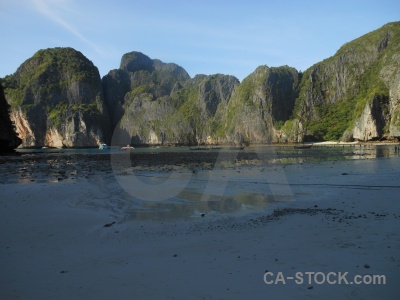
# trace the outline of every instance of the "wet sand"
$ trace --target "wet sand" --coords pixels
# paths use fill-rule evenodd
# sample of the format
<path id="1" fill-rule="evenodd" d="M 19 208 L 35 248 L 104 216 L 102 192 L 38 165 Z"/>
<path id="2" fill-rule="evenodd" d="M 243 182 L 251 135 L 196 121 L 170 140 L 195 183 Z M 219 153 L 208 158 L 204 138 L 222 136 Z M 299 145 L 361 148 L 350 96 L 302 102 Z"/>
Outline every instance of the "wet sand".
<path id="1" fill-rule="evenodd" d="M 46 156 L 14 157 L 0 164 L 2 171 L 0 189 L 0 299 L 247 299 L 397 299 L 400 285 L 400 226 L 399 184 L 400 174 L 400 157 L 353 160 L 337 160 L 281 164 L 273 164 L 271 159 L 279 158 L 279 153 L 265 161 L 240 154 L 228 164 L 229 159 L 221 160 L 209 153 L 201 153 L 198 157 L 165 155 L 158 160 L 151 154 L 144 154 L 126 168 L 126 173 L 114 167 L 108 155 L 86 156 Z M 264 275 L 266 271 L 292 276 L 297 272 L 347 272 L 349 281 L 354 275 L 381 274 L 386 276 L 386 285 L 307 283 L 297 284 L 292 280 L 275 284 L 265 284 Z M 151 195 L 158 195 L 160 199 L 170 192 L 174 197 L 155 202 Z M 124 178 L 129 184 L 124 188 Z"/>

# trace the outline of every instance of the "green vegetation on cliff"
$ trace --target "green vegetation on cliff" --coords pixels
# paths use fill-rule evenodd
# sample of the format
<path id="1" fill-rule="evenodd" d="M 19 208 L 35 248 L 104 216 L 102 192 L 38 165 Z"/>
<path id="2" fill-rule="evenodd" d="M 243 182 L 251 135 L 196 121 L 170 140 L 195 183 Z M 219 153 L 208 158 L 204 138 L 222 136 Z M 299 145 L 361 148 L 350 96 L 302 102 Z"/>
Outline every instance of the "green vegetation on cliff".
<path id="1" fill-rule="evenodd" d="M 40 50 L 32 57 L 23 63 L 18 69 L 15 74 L 5 77 L 4 82 L 7 97 L 10 101 L 11 106 L 15 109 L 19 107 L 23 108 L 25 106 L 31 104 L 30 93 L 39 94 L 41 102 L 50 102 L 53 96 L 68 88 L 68 86 L 76 82 L 84 82 L 98 84 L 98 71 L 96 67 L 79 52 L 71 48 L 51 48 L 53 49 Z"/>
<path id="2" fill-rule="evenodd" d="M 298 92 L 298 88 L 301 76 L 295 69 L 287 66 L 275 67 L 260 66 L 251 74 L 243 80 L 237 88 L 232 98 L 229 102 L 225 116 L 226 127 L 225 130 L 227 135 L 232 139 L 239 135 L 249 142 L 270 142 L 275 140 L 275 136 L 274 129 L 282 127 L 285 121 L 289 120 Z"/>
<path id="3" fill-rule="evenodd" d="M 97 68 L 81 53 L 71 48 L 58 48 L 41 50 L 22 64 L 14 74 L 2 79 L 6 96 L 13 111 L 22 114 L 31 126 L 35 136 L 24 140 L 32 144 L 43 143 L 49 128 L 55 128 L 63 136 L 78 136 L 85 130 L 84 136 L 102 139 L 101 131 L 111 131 L 117 126 L 126 131 L 135 144 L 192 144 L 196 143 L 246 141 L 253 143 L 280 142 L 300 142 L 304 140 L 371 140 L 400 135 L 400 22 L 386 24 L 381 28 L 343 45 L 333 56 L 315 64 L 303 73 L 287 66 L 276 67 L 260 66 L 240 83 L 235 77 L 223 74 L 190 76 L 183 68 L 173 63 L 165 63 L 136 51 L 123 54 L 119 69 L 112 70 L 100 82 Z"/>
<path id="4" fill-rule="evenodd" d="M 88 137 L 86 141 L 81 137 L 78 141 L 65 139 L 66 146 L 73 145 L 78 146 L 89 145 L 93 146 L 97 144 L 96 137 L 103 140 L 103 132 L 108 132 L 108 118 L 104 110 L 104 98 L 98 69 L 81 53 L 71 48 L 53 48 L 39 51 L 21 65 L 15 73 L 4 78 L 5 93 L 13 111 L 21 113 L 32 128 L 22 135 L 29 134 L 23 139 L 23 144 L 27 146 L 42 146 L 53 142 L 46 137 L 50 129 L 56 129 L 61 134 L 73 139 L 84 136 Z M 81 132 L 83 128 L 87 132 Z"/>
<path id="5" fill-rule="evenodd" d="M 335 55 L 313 66 L 305 72 L 300 87 L 301 91 L 299 97 L 296 101 L 293 118 L 298 119 L 303 123 L 307 132 L 306 135 L 318 140 L 339 140 L 343 138 L 343 134 L 352 130 L 357 120 L 362 116 L 365 106 L 376 98 L 383 99 L 389 99 L 390 88 L 400 70 L 400 22 L 389 24 L 342 46 Z M 382 104 L 383 111 L 388 111 L 387 104 Z"/>

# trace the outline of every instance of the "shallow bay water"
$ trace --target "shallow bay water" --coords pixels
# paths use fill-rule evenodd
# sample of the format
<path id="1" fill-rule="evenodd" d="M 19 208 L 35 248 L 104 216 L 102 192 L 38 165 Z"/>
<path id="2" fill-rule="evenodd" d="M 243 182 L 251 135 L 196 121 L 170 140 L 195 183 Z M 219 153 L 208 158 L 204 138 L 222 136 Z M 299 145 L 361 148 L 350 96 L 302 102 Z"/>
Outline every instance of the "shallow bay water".
<path id="1" fill-rule="evenodd" d="M 84 180 L 92 190 L 98 189 L 98 193 L 94 192 L 83 195 L 79 201 L 80 205 L 93 207 L 102 206 L 122 212 L 127 220 L 170 220 L 206 218 L 218 218 L 232 215 L 255 214 L 271 206 L 276 207 L 280 202 L 293 201 L 315 192 L 323 194 L 325 185 L 329 185 L 330 179 L 343 180 L 343 186 L 349 186 L 362 176 L 375 173 L 371 166 L 362 162 L 374 159 L 383 159 L 400 157 L 395 145 L 339 145 L 337 146 L 315 146 L 310 149 L 296 149 L 290 146 L 260 146 L 246 147 L 243 151 L 232 150 L 228 148 L 204 150 L 190 150 L 186 147 L 166 148 L 137 148 L 130 152 L 124 152 L 114 148 L 104 150 L 94 149 L 19 149 L 15 155 L 0 157 L 0 183 L 13 183 L 26 184 L 45 183 L 56 184 L 60 182 L 71 183 Z M 304 170 L 312 166 L 316 170 L 313 176 L 305 175 Z"/>

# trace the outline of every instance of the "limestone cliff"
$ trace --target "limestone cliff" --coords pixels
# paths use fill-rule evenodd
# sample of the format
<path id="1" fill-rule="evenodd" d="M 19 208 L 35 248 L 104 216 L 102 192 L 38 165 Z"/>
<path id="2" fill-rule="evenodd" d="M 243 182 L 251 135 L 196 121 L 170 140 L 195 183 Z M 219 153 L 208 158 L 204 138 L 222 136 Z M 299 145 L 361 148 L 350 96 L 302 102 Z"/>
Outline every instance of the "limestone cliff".
<path id="1" fill-rule="evenodd" d="M 298 95 L 301 76 L 295 69 L 286 66 L 270 68 L 266 66 L 260 66 L 251 74 L 242 81 L 233 94 L 224 115 L 224 130 L 228 140 L 239 142 L 243 140 L 252 143 L 258 143 L 281 142 L 286 141 L 287 138 L 281 134 L 280 129 L 286 120 L 288 120 L 292 112 L 295 101 Z"/>
<path id="2" fill-rule="evenodd" d="M 119 130 L 126 131 L 132 138 L 131 143 L 136 144 L 163 144 L 166 140 L 165 131 L 164 127 L 170 127 L 174 124 L 170 119 L 171 115 L 176 109 L 175 104 L 171 101 L 170 94 L 176 84 L 180 84 L 191 78 L 185 70 L 176 64 L 168 63 L 164 63 L 158 60 L 152 60 L 147 56 L 139 52 L 131 52 L 123 55 L 119 69 L 110 71 L 102 80 L 109 114 L 111 118 L 111 126 L 113 130 Z M 177 135 L 178 140 L 182 132 L 178 130 Z M 169 139 L 173 140 L 176 138 L 169 135 Z M 166 125 L 165 122 L 171 122 Z"/>
<path id="3" fill-rule="evenodd" d="M 11 115 L 18 133 L 22 140 L 22 145 L 26 147 L 39 147 L 43 146 L 58 147 L 84 147 L 95 146 L 109 138 L 109 122 L 104 102 L 104 98 L 98 69 L 85 57 L 79 52 L 71 48 L 54 48 L 39 51 L 31 58 L 24 62 L 13 75 L 7 76 L 4 80 L 6 97 L 10 104 L 12 109 Z"/>
<path id="4" fill-rule="evenodd" d="M 283 142 L 299 142 L 311 140 L 357 140 L 364 141 L 400 138 L 400 22 L 394 22 L 343 45 L 333 56 L 315 64 L 303 73 L 287 66 L 279 67 L 260 66 L 241 82 L 232 76 L 219 74 L 211 75 L 198 75 L 193 78 L 180 66 L 151 58 L 139 52 L 130 52 L 123 55 L 119 68 L 111 71 L 100 80 L 97 68 L 79 52 L 69 48 L 60 48 L 41 50 L 21 65 L 15 73 L 2 79 L 7 100 L 11 106 L 11 117 L 24 146 L 87 147 L 103 142 L 110 143 L 112 132 L 122 132 L 131 144 L 187 144 L 185 145 L 241 142 L 258 143 Z"/>
<path id="5" fill-rule="evenodd" d="M 390 116 L 391 116 L 389 128 L 390 135 L 395 137 L 400 138 L 400 72 L 399 72 L 393 82 L 389 90 L 389 98 Z"/>
<path id="6" fill-rule="evenodd" d="M 295 119 L 305 128 L 298 140 L 337 140 L 341 139 L 346 141 L 357 140 L 366 141 L 380 139 L 392 136 L 399 136 L 396 114 L 398 110 L 400 62 L 400 22 L 388 24 L 379 29 L 346 44 L 339 49 L 335 55 L 309 68 L 304 74 L 294 112 Z"/>
<path id="7" fill-rule="evenodd" d="M 364 109 L 361 114 L 359 118 L 355 120 L 352 131 L 352 138 L 360 141 L 377 140 L 384 136 L 384 128 L 388 121 L 389 116 L 382 110 L 388 107 L 387 98 L 388 97 L 376 95 L 372 100 L 367 102 Z"/>
<path id="8" fill-rule="evenodd" d="M 188 82 L 179 90 L 172 94 L 173 99 L 178 99 L 177 103 L 182 103 L 178 111 L 178 116 L 190 125 L 196 144 L 214 144 L 228 142 L 226 137 L 222 121 L 229 102 L 234 91 L 239 86 L 239 80 L 233 76 L 218 74 L 209 76 L 203 75 L 198 75 Z"/>
<path id="9" fill-rule="evenodd" d="M 131 138 L 131 144 L 192 144 L 205 143 L 217 131 L 214 116 L 220 116 L 230 97 L 232 90 L 240 82 L 232 76 L 217 75 L 209 76 L 199 75 L 192 79 L 183 68 L 175 64 L 167 63 L 151 59 L 147 56 L 139 52 L 131 52 L 123 55 L 119 69 L 110 71 L 103 79 L 104 91 L 113 129 L 126 132 Z"/>

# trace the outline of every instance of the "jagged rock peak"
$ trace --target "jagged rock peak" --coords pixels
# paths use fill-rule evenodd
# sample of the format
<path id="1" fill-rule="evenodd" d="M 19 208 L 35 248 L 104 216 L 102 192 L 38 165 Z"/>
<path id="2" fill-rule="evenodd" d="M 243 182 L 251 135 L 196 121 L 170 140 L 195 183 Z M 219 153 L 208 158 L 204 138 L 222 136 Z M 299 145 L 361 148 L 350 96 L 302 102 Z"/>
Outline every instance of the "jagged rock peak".
<path id="1" fill-rule="evenodd" d="M 158 59 L 151 59 L 146 55 L 140 52 L 133 51 L 123 55 L 121 59 L 120 69 L 127 72 L 131 72 L 146 71 L 152 73 L 156 71 L 164 76 L 173 76 L 178 78 L 183 81 L 191 79 L 190 77 L 184 69 L 178 65 L 174 63 L 165 63 Z"/>
<path id="2" fill-rule="evenodd" d="M 144 54 L 140 52 L 134 51 L 127 53 L 122 56 L 120 65 L 120 69 L 129 72 L 135 72 L 141 70 L 143 70 L 151 72 L 154 70 L 153 62 L 154 61 Z"/>

